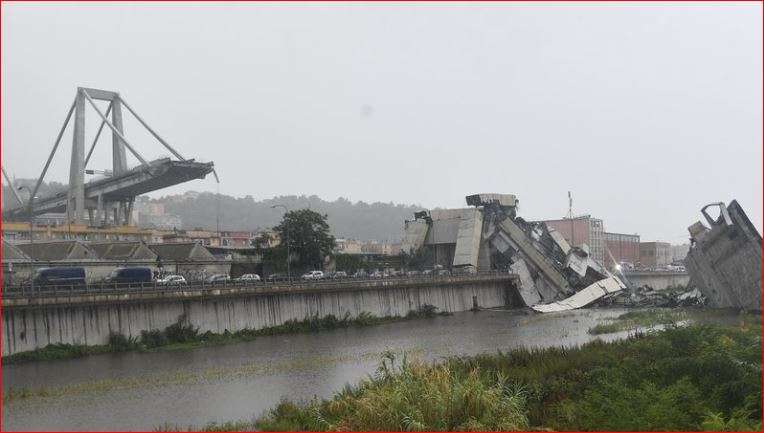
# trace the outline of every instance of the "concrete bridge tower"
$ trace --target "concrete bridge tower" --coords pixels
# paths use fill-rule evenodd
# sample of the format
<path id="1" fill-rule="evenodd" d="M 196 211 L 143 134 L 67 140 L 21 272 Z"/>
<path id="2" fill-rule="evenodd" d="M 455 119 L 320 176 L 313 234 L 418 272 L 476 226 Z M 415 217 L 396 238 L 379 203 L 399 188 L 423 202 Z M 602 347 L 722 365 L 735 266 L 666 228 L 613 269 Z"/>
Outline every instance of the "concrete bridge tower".
<path id="1" fill-rule="evenodd" d="M 23 219 L 30 214 L 65 211 L 69 222 L 82 225 L 87 219 L 91 225 L 129 225 L 135 196 L 195 179 L 201 179 L 211 172 L 217 177 L 212 162 L 202 163 L 183 157 L 150 127 L 116 91 L 78 87 L 77 92 L 41 174 L 37 181 L 28 203 L 4 211 L 4 219 Z M 72 146 L 69 173 L 69 184 L 65 199 L 61 194 L 37 199 L 36 195 L 72 116 L 74 117 Z M 166 158 L 149 163 L 130 143 L 124 135 L 123 107 L 175 157 L 176 161 Z M 109 179 L 85 183 L 86 171 L 92 174 L 97 170 L 85 170 L 105 125 L 112 131 L 112 163 L 111 172 L 104 172 Z M 90 105 L 102 120 L 87 154 L 85 147 L 86 105 Z M 127 170 L 127 150 L 141 163 L 139 167 Z M 108 101 L 108 107 L 104 114 L 94 100 Z"/>

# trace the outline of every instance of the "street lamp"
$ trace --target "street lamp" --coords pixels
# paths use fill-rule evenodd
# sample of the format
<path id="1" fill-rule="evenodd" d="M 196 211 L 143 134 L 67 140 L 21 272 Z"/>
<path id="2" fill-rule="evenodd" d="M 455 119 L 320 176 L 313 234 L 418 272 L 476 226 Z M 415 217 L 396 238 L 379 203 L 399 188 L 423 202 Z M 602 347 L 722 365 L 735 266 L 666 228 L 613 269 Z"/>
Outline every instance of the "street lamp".
<path id="1" fill-rule="evenodd" d="M 29 222 L 30 251 L 30 279 L 31 289 L 34 293 L 34 269 L 33 262 L 35 253 L 34 248 L 33 237 L 33 222 L 34 224 L 33 205 L 34 197 L 33 192 L 29 187 L 25 186 L 20 186 L 16 189 L 20 191 L 26 189 L 29 194 L 28 204 Z"/>
<path id="2" fill-rule="evenodd" d="M 284 230 L 286 239 L 287 252 L 287 256 L 286 260 L 287 264 L 287 271 L 288 279 L 291 283 L 290 257 L 290 251 L 289 232 L 288 228 L 285 224 Z M 272 205 L 271 208 L 274 209 L 280 207 L 284 209 L 286 215 L 289 211 L 285 205 L 279 204 L 277 205 Z"/>

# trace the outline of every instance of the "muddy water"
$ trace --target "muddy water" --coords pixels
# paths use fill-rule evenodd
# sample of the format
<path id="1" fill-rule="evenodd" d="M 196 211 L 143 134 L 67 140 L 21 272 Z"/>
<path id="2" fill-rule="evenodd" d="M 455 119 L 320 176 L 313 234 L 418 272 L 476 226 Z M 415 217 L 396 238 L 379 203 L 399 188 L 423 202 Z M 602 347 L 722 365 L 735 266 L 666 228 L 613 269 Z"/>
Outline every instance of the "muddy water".
<path id="1" fill-rule="evenodd" d="M 3 430 L 151 430 L 166 422 L 181 425 L 202 425 L 213 421 L 250 420 L 285 398 L 300 400 L 326 396 L 373 373 L 384 350 L 403 351 L 426 360 L 437 360 L 444 357 L 503 351 L 519 346 L 564 346 L 578 345 L 596 338 L 607 340 L 624 337 L 625 333 L 593 337 L 586 331 L 605 318 L 618 316 L 624 310 L 610 309 L 592 309 L 542 315 L 529 315 L 522 311 L 492 311 L 458 313 L 450 316 L 391 323 L 373 327 L 345 329 L 308 334 L 269 336 L 250 342 L 180 351 L 110 354 L 72 360 L 40 362 L 3 367 L 3 391 L 32 389 L 32 396 L 14 398 L 3 403 Z M 714 320 L 734 320 L 732 316 L 716 315 Z"/>

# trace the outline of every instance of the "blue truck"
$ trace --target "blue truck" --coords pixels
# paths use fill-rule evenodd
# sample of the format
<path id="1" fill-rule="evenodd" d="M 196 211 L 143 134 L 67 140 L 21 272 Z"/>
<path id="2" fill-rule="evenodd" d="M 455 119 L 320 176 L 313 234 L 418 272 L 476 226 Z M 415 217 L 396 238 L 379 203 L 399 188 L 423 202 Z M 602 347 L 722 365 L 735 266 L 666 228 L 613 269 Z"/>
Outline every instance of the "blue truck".
<path id="1" fill-rule="evenodd" d="M 40 268 L 36 270 L 34 278 L 34 284 L 38 287 L 61 286 L 64 288 L 75 288 L 85 286 L 86 281 L 85 276 L 85 271 L 83 267 L 51 267 L 47 268 Z"/>
<path id="2" fill-rule="evenodd" d="M 150 268 L 146 267 L 121 267 L 113 270 L 106 280 L 108 283 L 115 284 L 139 285 L 152 283 L 153 279 L 153 274 Z"/>

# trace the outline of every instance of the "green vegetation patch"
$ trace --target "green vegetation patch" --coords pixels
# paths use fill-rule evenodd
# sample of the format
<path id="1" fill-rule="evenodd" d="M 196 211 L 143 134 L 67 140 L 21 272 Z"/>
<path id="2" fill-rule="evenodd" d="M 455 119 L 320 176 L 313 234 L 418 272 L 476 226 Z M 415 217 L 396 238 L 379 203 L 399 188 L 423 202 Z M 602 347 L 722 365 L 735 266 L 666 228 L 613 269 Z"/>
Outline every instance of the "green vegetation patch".
<path id="1" fill-rule="evenodd" d="M 598 340 L 578 348 L 517 349 L 507 353 L 451 358 L 439 364 L 431 365 L 387 354 L 375 375 L 353 387 L 348 387 L 331 398 L 302 404 L 284 401 L 254 422 L 229 425 L 240 430 L 293 431 L 349 430 L 353 431 L 466 430 L 472 431 L 545 429 L 570 431 L 713 430 L 761 431 L 761 332 L 760 317 L 737 326 L 699 325 L 672 328 L 648 334 L 639 333 L 626 339 L 607 343 Z"/>
<path id="2" fill-rule="evenodd" d="M 652 328 L 663 325 L 676 325 L 683 321 L 687 320 L 687 313 L 681 310 L 675 309 L 650 309 L 646 310 L 631 311 L 623 314 L 615 318 L 606 318 L 607 323 L 601 323 L 589 329 L 588 333 L 595 335 L 620 332 L 630 330 L 635 330 L 641 328 Z"/>

